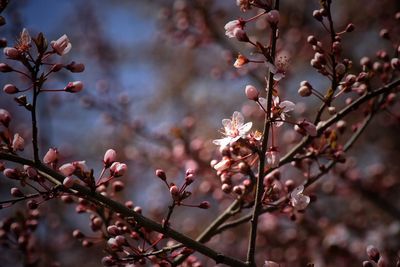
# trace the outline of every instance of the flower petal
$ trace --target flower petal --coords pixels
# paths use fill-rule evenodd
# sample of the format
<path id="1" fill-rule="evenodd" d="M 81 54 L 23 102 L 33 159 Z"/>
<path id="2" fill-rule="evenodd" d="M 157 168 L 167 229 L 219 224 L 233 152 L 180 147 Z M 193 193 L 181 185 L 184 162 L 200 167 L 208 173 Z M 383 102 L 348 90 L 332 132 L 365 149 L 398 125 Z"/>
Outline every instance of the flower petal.
<path id="1" fill-rule="evenodd" d="M 293 102 L 289 101 L 282 101 L 279 105 L 283 110 L 283 112 L 286 112 L 293 111 L 295 107 L 295 104 Z"/>
<path id="2" fill-rule="evenodd" d="M 223 125 L 225 129 L 231 129 L 232 127 L 232 121 L 229 119 L 223 119 L 222 121 L 222 125 Z"/>
<path id="3" fill-rule="evenodd" d="M 285 74 L 281 72 L 272 72 L 274 73 L 273 80 L 278 81 L 279 81 L 285 77 Z"/>
<path id="4" fill-rule="evenodd" d="M 236 127 L 238 127 L 242 125 L 243 125 L 244 121 L 244 117 L 243 116 L 240 112 L 236 111 L 233 113 L 232 120 L 234 122 L 236 122 Z"/>
<path id="5" fill-rule="evenodd" d="M 277 69 L 275 65 L 274 65 L 270 62 L 267 61 L 266 64 L 269 69 L 271 73 L 275 74 L 277 73 Z"/>
<path id="6" fill-rule="evenodd" d="M 291 193 L 291 197 L 294 197 L 300 194 L 304 191 L 304 187 L 305 186 L 301 185 L 299 186 L 294 189 L 293 190 Z"/>
<path id="7" fill-rule="evenodd" d="M 238 131 L 239 130 L 240 135 L 244 135 L 248 132 L 249 132 L 252 127 L 252 122 L 249 122 L 247 123 L 240 127 L 239 127 Z"/>

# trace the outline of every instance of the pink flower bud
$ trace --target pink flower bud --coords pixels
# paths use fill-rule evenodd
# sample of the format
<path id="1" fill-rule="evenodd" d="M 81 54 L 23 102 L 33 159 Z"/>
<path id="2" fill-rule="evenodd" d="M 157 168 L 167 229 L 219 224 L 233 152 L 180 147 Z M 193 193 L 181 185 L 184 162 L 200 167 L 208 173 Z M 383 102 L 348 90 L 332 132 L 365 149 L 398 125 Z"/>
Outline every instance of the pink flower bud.
<path id="1" fill-rule="evenodd" d="M 4 109 L 0 109 L 0 123 L 4 125 L 6 127 L 8 127 L 11 120 L 11 116 L 9 112 L 8 111 Z"/>
<path id="2" fill-rule="evenodd" d="M 204 201 L 200 203 L 199 208 L 204 209 L 206 209 L 210 208 L 210 203 L 208 201 Z"/>
<path id="3" fill-rule="evenodd" d="M 170 187 L 170 192 L 172 196 L 176 196 L 179 195 L 179 188 L 175 185 L 174 185 Z"/>
<path id="4" fill-rule="evenodd" d="M 307 42 L 312 45 L 317 45 L 317 41 L 318 42 L 315 36 L 311 35 L 307 37 Z"/>
<path id="5" fill-rule="evenodd" d="M 17 179 L 19 178 L 19 174 L 17 170 L 16 169 L 6 168 L 5 170 L 4 168 L 3 175 L 6 176 L 8 178 L 13 179 Z"/>
<path id="6" fill-rule="evenodd" d="M 395 70 L 400 70 L 400 59 L 398 58 L 392 58 L 391 61 L 391 67 Z"/>
<path id="7" fill-rule="evenodd" d="M 165 173 L 164 170 L 158 169 L 157 169 L 155 173 L 157 174 L 155 175 L 161 179 L 161 180 L 166 181 L 167 178 Z"/>
<path id="8" fill-rule="evenodd" d="M 23 151 L 24 149 L 24 140 L 17 132 L 14 136 L 12 143 L 12 146 L 15 152 L 16 151 L 18 150 Z"/>
<path id="9" fill-rule="evenodd" d="M 118 162 L 114 162 L 111 166 L 110 168 L 111 174 L 115 177 L 123 176 L 126 173 L 127 169 L 127 165 L 123 163 Z"/>
<path id="10" fill-rule="evenodd" d="M 83 83 L 80 81 L 76 81 L 72 82 L 69 82 L 65 88 L 63 89 L 67 92 L 74 93 L 80 92 L 83 88 Z"/>
<path id="11" fill-rule="evenodd" d="M 266 15 L 267 21 L 271 24 L 269 25 L 273 25 L 276 26 L 279 22 L 280 18 L 280 14 L 278 10 L 273 10 L 269 11 Z"/>
<path id="12" fill-rule="evenodd" d="M 106 168 L 110 167 L 112 163 L 114 163 L 116 160 L 116 151 L 112 149 L 108 149 L 105 154 L 104 157 L 103 162 Z"/>
<path id="13" fill-rule="evenodd" d="M 337 74 L 342 75 L 346 72 L 346 68 L 344 64 L 340 63 L 336 65 L 335 70 Z"/>
<path id="14" fill-rule="evenodd" d="M 311 95 L 312 93 L 312 91 L 310 87 L 306 86 L 301 86 L 298 91 L 298 94 L 302 97 L 307 97 Z"/>
<path id="15" fill-rule="evenodd" d="M 65 68 L 74 73 L 79 73 L 84 71 L 85 69 L 85 65 L 81 63 L 78 63 L 72 62 L 65 67 Z"/>
<path id="16" fill-rule="evenodd" d="M 75 172 L 76 168 L 72 163 L 68 163 L 63 165 L 59 168 L 59 170 L 62 174 L 66 176 L 70 176 Z"/>
<path id="17" fill-rule="evenodd" d="M 234 33 L 236 29 L 243 29 L 245 22 L 241 20 L 235 20 L 228 22 L 224 27 L 225 31 L 226 30 L 225 34 L 230 38 L 236 37 Z"/>
<path id="18" fill-rule="evenodd" d="M 19 92 L 18 88 L 15 85 L 11 84 L 7 84 L 3 87 L 3 91 L 8 94 L 14 94 Z"/>
<path id="19" fill-rule="evenodd" d="M 56 63 L 58 64 L 54 64 L 51 69 L 51 72 L 56 72 L 60 71 L 63 67 L 64 65 L 60 63 Z"/>
<path id="20" fill-rule="evenodd" d="M 57 161 L 58 159 L 58 152 L 57 150 L 53 148 L 49 148 L 48 152 L 45 155 L 43 159 L 43 161 L 45 164 L 49 164 Z"/>
<path id="21" fill-rule="evenodd" d="M 18 59 L 20 57 L 20 53 L 19 52 L 16 48 L 12 47 L 5 47 L 3 51 L 5 56 L 6 56 L 11 59 Z"/>
<path id="22" fill-rule="evenodd" d="M 13 71 L 13 68 L 8 65 L 9 64 L 4 63 L 0 63 L 0 72 L 3 72 L 4 73 Z"/>
<path id="23" fill-rule="evenodd" d="M 378 261 L 380 257 L 380 253 L 379 251 L 375 246 L 369 245 L 366 249 L 367 254 L 370 260 L 372 260 L 376 262 L 378 262 Z"/>
<path id="24" fill-rule="evenodd" d="M 249 40 L 249 39 L 246 32 L 242 29 L 238 28 L 236 28 L 233 33 L 237 40 L 243 42 L 248 42 Z"/>
<path id="25" fill-rule="evenodd" d="M 59 39 L 55 41 L 51 41 L 51 46 L 57 54 L 61 56 L 67 54 L 70 50 L 72 46 L 66 34 L 62 35 Z"/>
<path id="26" fill-rule="evenodd" d="M 75 179 L 73 177 L 69 176 L 67 176 L 63 181 L 63 185 L 67 188 L 71 188 L 74 184 L 75 183 Z"/>
<path id="27" fill-rule="evenodd" d="M 10 192 L 13 197 L 23 197 L 24 195 L 20 189 L 15 187 L 13 187 Z"/>
<path id="28" fill-rule="evenodd" d="M 257 101 L 259 96 L 259 93 L 257 89 L 252 85 L 247 85 L 245 89 L 245 93 L 246 95 L 249 100 Z"/>

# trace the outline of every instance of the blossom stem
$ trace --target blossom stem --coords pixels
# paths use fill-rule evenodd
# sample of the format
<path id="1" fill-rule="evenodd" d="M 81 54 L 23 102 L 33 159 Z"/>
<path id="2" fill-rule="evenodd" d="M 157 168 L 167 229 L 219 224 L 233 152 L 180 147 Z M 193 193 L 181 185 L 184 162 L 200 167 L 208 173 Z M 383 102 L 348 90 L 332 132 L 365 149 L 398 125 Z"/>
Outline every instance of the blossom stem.
<path id="1" fill-rule="evenodd" d="M 267 13 L 267 11 L 265 11 L 252 17 L 246 20 L 244 20 L 246 23 L 254 20 Z"/>
<path id="2" fill-rule="evenodd" d="M 247 264 L 250 266 L 256 266 L 255 259 L 256 241 L 257 233 L 258 219 L 262 209 L 262 198 L 264 191 L 263 184 L 265 163 L 266 159 L 266 153 L 268 145 L 269 133 L 271 122 L 270 118 L 271 116 L 272 98 L 273 94 L 274 80 L 273 81 L 274 74 L 269 70 L 269 76 L 267 90 L 267 95 L 266 99 L 267 101 L 263 135 L 262 148 L 259 156 L 258 177 L 256 186 L 256 190 L 255 203 L 253 208 L 251 222 L 247 255 Z M 273 60 L 272 64 L 274 64 L 276 54 L 277 32 L 278 30 L 277 25 L 272 25 L 272 28 L 270 38 L 270 46 L 271 48 L 269 56 L 268 54 L 269 60 Z M 276 0 L 274 9 L 279 10 L 279 0 Z"/>

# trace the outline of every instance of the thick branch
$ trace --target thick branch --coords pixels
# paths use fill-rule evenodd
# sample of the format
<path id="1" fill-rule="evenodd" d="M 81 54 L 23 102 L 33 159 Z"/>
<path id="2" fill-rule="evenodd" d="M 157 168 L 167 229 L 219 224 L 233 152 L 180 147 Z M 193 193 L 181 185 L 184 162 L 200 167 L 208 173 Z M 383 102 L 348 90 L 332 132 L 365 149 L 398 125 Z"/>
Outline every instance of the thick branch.
<path id="1" fill-rule="evenodd" d="M 236 259 L 223 255 L 200 243 L 170 228 L 166 228 L 152 220 L 141 215 L 121 204 L 108 198 L 81 185 L 75 184 L 72 189 L 89 200 L 99 203 L 103 206 L 107 207 L 115 212 L 120 213 L 122 216 L 132 218 L 139 224 L 152 230 L 163 234 L 167 237 L 169 237 L 183 244 L 187 247 L 193 249 L 206 256 L 212 259 L 217 263 L 221 263 L 233 266 L 248 266 L 244 263 Z M 44 173 L 52 177 L 61 184 L 65 177 L 57 172 L 40 163 L 36 164 L 32 161 L 13 155 L 1 152 L 0 153 L 0 159 L 31 166 Z"/>

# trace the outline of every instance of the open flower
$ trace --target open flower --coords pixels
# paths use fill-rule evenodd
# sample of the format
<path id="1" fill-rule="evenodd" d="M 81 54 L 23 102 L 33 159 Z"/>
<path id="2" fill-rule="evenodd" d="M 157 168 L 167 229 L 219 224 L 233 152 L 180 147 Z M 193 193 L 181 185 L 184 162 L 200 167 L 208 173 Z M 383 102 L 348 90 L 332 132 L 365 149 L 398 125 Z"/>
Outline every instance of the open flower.
<path id="1" fill-rule="evenodd" d="M 214 140 L 213 143 L 222 147 L 224 147 L 230 144 L 232 144 L 241 138 L 244 138 L 246 135 L 250 130 L 252 126 L 252 122 L 247 122 L 249 123 L 244 124 L 244 120 L 243 116 L 240 112 L 236 111 L 232 114 L 232 119 L 224 119 L 223 118 L 222 123 L 224 127 L 224 131 L 223 133 L 226 137 L 219 139 Z"/>
<path id="2" fill-rule="evenodd" d="M 67 54 L 70 50 L 72 47 L 72 46 L 66 34 L 62 35 L 59 39 L 55 41 L 51 41 L 51 46 L 57 54 L 61 56 Z"/>
<path id="3" fill-rule="evenodd" d="M 304 186 L 302 185 L 297 187 L 291 192 L 290 197 L 290 202 L 293 207 L 297 210 L 303 210 L 307 207 L 310 202 L 310 197 L 305 195 L 302 193 L 304 190 Z"/>
<path id="4" fill-rule="evenodd" d="M 31 45 L 31 37 L 27 29 L 24 28 L 20 35 L 20 38 L 19 38 L 15 47 L 18 51 L 20 53 L 24 53 L 28 51 L 30 49 Z"/>
<path id="5" fill-rule="evenodd" d="M 284 120 L 286 119 L 286 113 L 287 113 L 294 110 L 295 105 L 293 102 L 289 101 L 284 101 L 280 102 L 280 100 L 278 96 L 273 96 L 272 106 L 271 111 L 271 118 L 277 119 L 281 119 L 278 121 L 274 122 L 275 126 L 278 127 L 282 125 Z M 261 105 L 266 109 L 267 107 L 267 100 L 264 98 L 259 98 L 258 100 Z"/>

